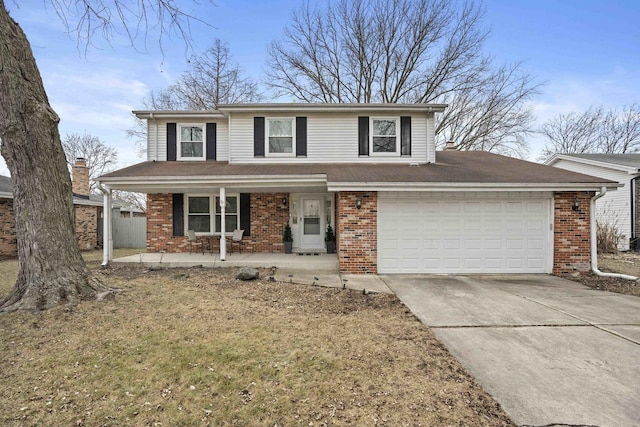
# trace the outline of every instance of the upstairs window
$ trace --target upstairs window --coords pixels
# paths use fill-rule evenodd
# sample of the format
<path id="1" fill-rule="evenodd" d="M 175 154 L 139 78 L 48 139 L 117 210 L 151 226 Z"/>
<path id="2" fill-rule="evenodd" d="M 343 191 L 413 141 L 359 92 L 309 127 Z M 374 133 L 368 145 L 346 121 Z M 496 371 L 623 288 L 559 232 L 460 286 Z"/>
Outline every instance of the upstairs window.
<path id="1" fill-rule="evenodd" d="M 190 125 L 186 124 L 178 126 L 178 160 L 205 160 L 204 137 L 204 125 Z"/>
<path id="2" fill-rule="evenodd" d="M 267 119 L 267 155 L 294 155 L 294 119 L 290 118 L 278 118 L 276 119 Z"/>
<path id="3" fill-rule="evenodd" d="M 398 133 L 400 127 L 398 118 L 371 118 L 371 130 L 370 151 L 371 155 L 398 155 L 400 151 L 399 137 Z"/>

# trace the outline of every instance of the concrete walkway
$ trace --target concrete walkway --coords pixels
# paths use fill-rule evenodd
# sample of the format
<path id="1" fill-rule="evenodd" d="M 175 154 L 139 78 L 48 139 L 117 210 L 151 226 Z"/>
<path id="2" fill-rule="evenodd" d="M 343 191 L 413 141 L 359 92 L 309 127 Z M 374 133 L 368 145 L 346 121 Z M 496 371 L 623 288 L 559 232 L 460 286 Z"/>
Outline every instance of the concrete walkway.
<path id="1" fill-rule="evenodd" d="M 640 298 L 590 289 L 574 282 L 546 275 L 526 276 L 382 276 L 383 280 L 416 315 L 423 321 L 499 403 L 519 426 L 572 425 L 630 427 L 640 425 Z"/>

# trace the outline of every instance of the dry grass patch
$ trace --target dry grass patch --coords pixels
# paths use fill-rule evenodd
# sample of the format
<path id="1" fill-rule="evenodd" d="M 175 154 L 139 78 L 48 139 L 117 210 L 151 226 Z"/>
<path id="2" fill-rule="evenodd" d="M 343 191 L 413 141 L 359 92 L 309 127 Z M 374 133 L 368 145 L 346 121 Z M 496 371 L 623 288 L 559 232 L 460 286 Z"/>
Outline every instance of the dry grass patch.
<path id="1" fill-rule="evenodd" d="M 495 402 L 394 295 L 364 295 L 354 291 L 270 282 L 265 278 L 249 283 L 233 279 L 234 269 L 205 269 L 146 271 L 138 267 L 122 267 L 101 273 L 106 284 L 123 290 L 113 301 L 84 303 L 72 311 L 58 309 L 42 313 L 16 313 L 0 316 L 0 382 L 0 425 L 153 426 L 234 425 L 278 426 L 297 425 L 419 425 L 500 426 L 513 425 Z M 0 294 L 11 288 L 0 282 Z M 0 262 L 0 273 L 7 267 Z"/>

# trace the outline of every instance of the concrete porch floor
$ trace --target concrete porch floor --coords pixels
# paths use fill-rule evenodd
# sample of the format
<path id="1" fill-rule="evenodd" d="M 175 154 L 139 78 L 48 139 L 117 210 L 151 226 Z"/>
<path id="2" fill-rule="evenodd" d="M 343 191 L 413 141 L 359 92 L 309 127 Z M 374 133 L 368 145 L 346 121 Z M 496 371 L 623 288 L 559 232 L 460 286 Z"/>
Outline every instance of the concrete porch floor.
<path id="1" fill-rule="evenodd" d="M 149 267 L 176 268 L 202 267 L 207 268 L 234 267 L 277 268 L 275 276 L 276 281 L 320 286 L 351 289 L 355 290 L 380 293 L 393 293 L 376 274 L 339 274 L 337 254 L 304 255 L 300 254 L 242 253 L 227 254 L 225 261 L 221 261 L 219 254 L 199 253 L 190 254 L 186 253 L 141 253 L 114 259 L 111 263 L 119 265 L 133 265 Z"/>

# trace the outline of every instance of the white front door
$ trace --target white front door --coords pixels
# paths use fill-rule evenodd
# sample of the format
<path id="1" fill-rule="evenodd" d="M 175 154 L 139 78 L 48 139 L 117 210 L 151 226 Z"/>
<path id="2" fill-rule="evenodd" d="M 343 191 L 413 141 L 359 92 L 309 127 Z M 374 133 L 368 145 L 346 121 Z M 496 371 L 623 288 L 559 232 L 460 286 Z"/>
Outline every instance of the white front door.
<path id="1" fill-rule="evenodd" d="M 324 210 L 325 200 L 323 196 L 306 196 L 301 198 L 300 238 L 300 249 L 319 249 L 324 248 L 324 231 L 325 227 L 324 220 L 325 214 Z"/>

